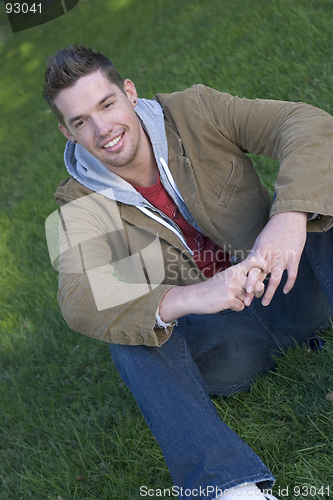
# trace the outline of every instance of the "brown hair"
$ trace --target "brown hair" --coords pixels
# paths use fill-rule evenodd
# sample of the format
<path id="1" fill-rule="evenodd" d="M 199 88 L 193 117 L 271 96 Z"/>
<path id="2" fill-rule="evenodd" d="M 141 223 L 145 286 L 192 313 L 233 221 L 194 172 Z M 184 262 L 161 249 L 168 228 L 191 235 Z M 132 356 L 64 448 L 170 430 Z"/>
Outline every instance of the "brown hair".
<path id="1" fill-rule="evenodd" d="M 92 48 L 71 44 L 57 51 L 55 55 L 48 58 L 46 62 L 47 66 L 45 74 L 45 83 L 43 95 L 52 110 L 62 125 L 66 125 L 63 117 L 59 110 L 54 104 L 54 100 L 60 91 L 69 87 L 75 83 L 80 77 L 88 75 L 96 71 L 101 70 L 102 72 L 111 83 L 116 84 L 124 93 L 124 80 L 119 74 L 111 61 L 101 53 Z"/>

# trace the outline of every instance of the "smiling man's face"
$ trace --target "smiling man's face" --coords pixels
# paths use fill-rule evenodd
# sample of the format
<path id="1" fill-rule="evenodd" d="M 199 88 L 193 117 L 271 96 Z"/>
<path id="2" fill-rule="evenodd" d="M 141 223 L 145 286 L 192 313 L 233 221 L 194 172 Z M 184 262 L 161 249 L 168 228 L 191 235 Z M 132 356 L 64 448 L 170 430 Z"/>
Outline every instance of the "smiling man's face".
<path id="1" fill-rule="evenodd" d="M 71 141 L 75 140 L 108 168 L 113 171 L 121 167 L 134 167 L 142 155 L 143 151 L 141 144 L 144 133 L 134 109 L 138 97 L 133 83 L 129 80 L 125 80 L 124 87 L 125 94 L 117 85 L 111 83 L 100 70 L 80 78 L 70 87 L 61 91 L 54 100 L 55 104 L 63 116 L 65 125 L 59 125 L 62 132 Z"/>

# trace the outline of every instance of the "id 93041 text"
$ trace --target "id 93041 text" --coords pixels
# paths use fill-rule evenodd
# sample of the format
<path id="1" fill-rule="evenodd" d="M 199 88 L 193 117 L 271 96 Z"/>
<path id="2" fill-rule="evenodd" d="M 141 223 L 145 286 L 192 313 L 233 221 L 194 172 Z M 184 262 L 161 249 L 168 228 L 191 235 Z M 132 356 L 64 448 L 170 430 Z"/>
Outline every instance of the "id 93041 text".
<path id="1" fill-rule="evenodd" d="M 6 3 L 5 6 L 7 15 L 8 14 L 25 14 L 29 13 L 40 14 L 42 13 L 42 3 L 37 4 L 35 3 L 29 6 L 28 3 L 20 3 L 16 2 L 18 3 Z"/>

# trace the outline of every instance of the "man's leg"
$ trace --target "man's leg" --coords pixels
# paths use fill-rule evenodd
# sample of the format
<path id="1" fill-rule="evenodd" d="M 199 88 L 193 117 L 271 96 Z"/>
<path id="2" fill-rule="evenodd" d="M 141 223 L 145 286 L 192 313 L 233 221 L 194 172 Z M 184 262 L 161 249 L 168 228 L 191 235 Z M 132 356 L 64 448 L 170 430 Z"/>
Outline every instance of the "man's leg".
<path id="1" fill-rule="evenodd" d="M 214 394 L 227 395 L 249 387 L 258 373 L 266 373 L 274 368 L 276 364 L 271 355 L 279 357 L 289 348 L 315 337 L 319 331 L 330 326 L 330 318 L 332 310 L 328 297 L 333 305 L 333 229 L 326 233 L 311 233 L 301 260 L 297 279 L 293 289 L 286 295 L 282 292 L 287 276 L 286 272 L 269 306 L 265 307 L 261 305 L 261 299 L 254 299 L 250 307 L 238 313 L 227 310 L 213 316 L 208 328 L 205 327 L 203 316 L 190 316 L 180 319 L 187 322 L 186 338 L 194 359 L 202 375 L 209 393 Z M 313 259 L 309 255 L 310 251 L 314 253 Z"/>
<path id="2" fill-rule="evenodd" d="M 168 342 L 160 347 L 129 346 L 110 344 L 110 350 L 117 369 L 134 396 L 149 426 L 160 445 L 175 486 L 183 488 L 183 494 L 179 498 L 196 499 L 212 499 L 216 497 L 215 488 L 224 490 L 246 482 L 253 483 L 261 483 L 264 488 L 270 487 L 274 480 L 270 472 L 255 454 L 220 418 L 206 391 L 201 375 L 192 357 L 180 327 L 176 327 Z M 193 489 L 193 496 L 188 493 Z M 208 321 L 212 318 L 206 315 Z"/>
<path id="3" fill-rule="evenodd" d="M 229 311 L 205 316 L 191 315 L 181 318 L 170 339 L 160 348 L 109 345 L 112 355 L 119 372 L 134 395 L 147 422 L 160 445 L 175 485 L 190 490 L 204 488 L 215 486 L 223 490 L 246 482 L 261 483 L 260 487 L 269 487 L 273 480 L 271 474 L 258 458 L 220 419 L 205 390 L 215 394 L 228 394 L 249 386 L 256 375 L 272 369 L 276 365 L 270 355 L 279 355 L 296 342 L 300 343 L 312 337 L 315 332 L 328 325 L 331 307 L 304 253 L 300 266 L 298 278 L 293 290 L 287 296 L 282 293 L 285 277 L 269 307 L 262 307 L 259 299 L 254 300 L 252 306 L 239 313 Z M 215 494 L 203 494 L 200 498 L 213 499 Z M 326 250 L 331 243 L 324 241 L 322 253 Z M 321 260 L 320 268 L 323 273 L 323 265 Z M 192 498 L 185 494 L 182 498 Z"/>

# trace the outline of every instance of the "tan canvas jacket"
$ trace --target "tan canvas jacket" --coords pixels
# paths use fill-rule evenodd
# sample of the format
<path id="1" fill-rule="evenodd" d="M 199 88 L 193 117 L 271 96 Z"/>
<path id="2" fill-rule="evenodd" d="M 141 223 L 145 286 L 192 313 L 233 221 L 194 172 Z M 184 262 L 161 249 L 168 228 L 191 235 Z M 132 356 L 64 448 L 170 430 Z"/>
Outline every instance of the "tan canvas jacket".
<path id="1" fill-rule="evenodd" d="M 332 157 L 333 135 L 333 118 L 325 112 L 307 104 L 265 100 L 247 100 L 221 93 L 200 84 L 183 92 L 156 95 L 156 99 L 164 109 L 166 133 L 168 144 L 168 164 L 180 193 L 202 232 L 233 256 L 244 258 L 252 248 L 256 238 L 271 216 L 277 213 L 293 210 L 319 214 L 316 218 L 308 222 L 308 231 L 325 231 L 333 226 L 333 162 Z M 64 317 L 72 329 L 106 342 L 136 345 L 160 346 L 170 337 L 173 326 L 166 329 L 156 327 L 155 318 L 160 300 L 171 286 L 183 286 L 205 280 L 188 251 L 175 234 L 133 206 L 113 201 L 84 187 L 71 177 L 60 184 L 56 193 L 56 201 L 62 208 L 62 230 L 60 238 L 59 283 L 58 300 Z M 261 183 L 246 152 L 279 159 L 280 169 L 276 184 L 276 198 L 273 204 L 267 190 Z M 161 276 L 161 254 L 163 258 L 163 272 Z M 141 274 L 134 270 L 140 267 Z"/>

